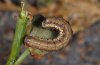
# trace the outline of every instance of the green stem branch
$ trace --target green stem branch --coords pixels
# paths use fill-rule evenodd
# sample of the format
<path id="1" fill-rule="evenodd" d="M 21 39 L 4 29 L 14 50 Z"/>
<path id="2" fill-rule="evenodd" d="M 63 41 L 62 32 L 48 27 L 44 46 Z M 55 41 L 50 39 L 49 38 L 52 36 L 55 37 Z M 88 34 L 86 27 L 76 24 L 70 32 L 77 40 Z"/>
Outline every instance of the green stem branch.
<path id="1" fill-rule="evenodd" d="M 14 65 L 18 65 L 22 63 L 25 58 L 30 54 L 29 49 L 26 49 L 22 54 L 17 60 Z"/>

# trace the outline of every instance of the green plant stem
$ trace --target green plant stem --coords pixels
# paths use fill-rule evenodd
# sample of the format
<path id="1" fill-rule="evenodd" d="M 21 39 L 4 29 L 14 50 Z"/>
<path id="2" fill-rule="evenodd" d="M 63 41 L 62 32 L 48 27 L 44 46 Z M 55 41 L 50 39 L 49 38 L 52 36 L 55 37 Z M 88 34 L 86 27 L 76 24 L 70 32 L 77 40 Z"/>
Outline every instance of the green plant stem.
<path id="1" fill-rule="evenodd" d="M 20 49 L 23 42 L 23 39 L 25 35 L 26 31 L 26 27 L 28 20 L 29 22 L 28 16 L 25 10 L 24 11 L 24 6 L 23 4 L 22 8 L 19 19 L 18 20 L 16 26 L 15 35 L 13 41 L 12 48 L 11 49 L 11 53 L 6 65 L 13 65 L 14 64 L 16 60 L 18 55 L 19 55 Z"/>
<path id="2" fill-rule="evenodd" d="M 25 35 L 26 21 L 24 20 L 23 22 L 22 19 L 19 19 L 17 25 L 15 35 L 13 42 L 13 43 L 10 56 L 6 65 L 13 65 L 13 64 L 16 60 L 18 55 L 19 55 L 20 50 L 23 40 L 23 39 Z"/>
<path id="3" fill-rule="evenodd" d="M 18 65 L 22 63 L 25 58 L 30 54 L 29 49 L 26 49 L 22 54 L 17 60 L 14 65 Z"/>

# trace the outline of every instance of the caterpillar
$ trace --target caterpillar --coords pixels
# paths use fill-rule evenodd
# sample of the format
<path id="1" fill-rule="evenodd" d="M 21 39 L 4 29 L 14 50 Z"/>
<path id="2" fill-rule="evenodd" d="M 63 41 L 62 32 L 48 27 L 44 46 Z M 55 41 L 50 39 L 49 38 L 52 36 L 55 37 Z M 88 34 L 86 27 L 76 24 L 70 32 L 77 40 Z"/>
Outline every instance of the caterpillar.
<path id="1" fill-rule="evenodd" d="M 66 20 L 61 17 L 48 17 L 41 23 L 43 28 L 49 28 L 57 30 L 59 32 L 58 36 L 53 39 L 46 39 L 40 38 L 36 36 L 29 35 L 25 37 L 24 43 L 30 47 L 37 48 L 41 50 L 48 51 L 54 51 L 59 50 L 67 46 L 69 42 L 72 37 L 72 30 L 69 24 Z"/>

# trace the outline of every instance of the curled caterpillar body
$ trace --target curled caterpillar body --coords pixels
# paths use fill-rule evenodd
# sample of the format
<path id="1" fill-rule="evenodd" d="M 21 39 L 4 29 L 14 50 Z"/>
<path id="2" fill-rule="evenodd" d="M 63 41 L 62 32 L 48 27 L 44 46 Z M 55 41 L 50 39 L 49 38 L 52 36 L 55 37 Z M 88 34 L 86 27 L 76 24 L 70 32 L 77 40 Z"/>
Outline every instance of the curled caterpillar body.
<path id="1" fill-rule="evenodd" d="M 56 38 L 52 39 L 47 39 L 49 40 L 45 39 L 42 39 L 38 37 L 32 36 L 28 35 L 30 36 L 26 36 L 25 41 L 24 39 L 25 44 L 31 47 L 41 49 L 39 50 L 51 51 L 55 51 L 63 48 L 68 45 L 69 42 L 72 36 L 72 30 L 68 22 L 61 17 L 47 17 L 49 18 L 45 18 L 47 19 L 42 22 L 42 26 L 43 28 L 47 28 L 56 29 L 59 33 L 59 34 Z"/>

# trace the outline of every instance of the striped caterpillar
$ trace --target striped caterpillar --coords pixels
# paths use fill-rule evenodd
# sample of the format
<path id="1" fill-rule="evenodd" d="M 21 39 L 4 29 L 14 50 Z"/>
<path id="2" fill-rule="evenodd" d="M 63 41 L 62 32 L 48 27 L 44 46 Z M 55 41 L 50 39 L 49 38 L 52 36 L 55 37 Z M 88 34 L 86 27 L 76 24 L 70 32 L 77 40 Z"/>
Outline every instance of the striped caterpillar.
<path id="1" fill-rule="evenodd" d="M 67 46 L 72 36 L 72 31 L 70 26 L 68 22 L 61 17 L 48 17 L 41 23 L 43 28 L 49 28 L 57 30 L 59 33 L 57 37 L 53 39 L 48 39 L 38 38 L 40 37 L 30 35 L 26 36 L 24 43 L 30 47 L 37 48 L 41 50 L 48 51 L 54 51 L 59 50 Z"/>

